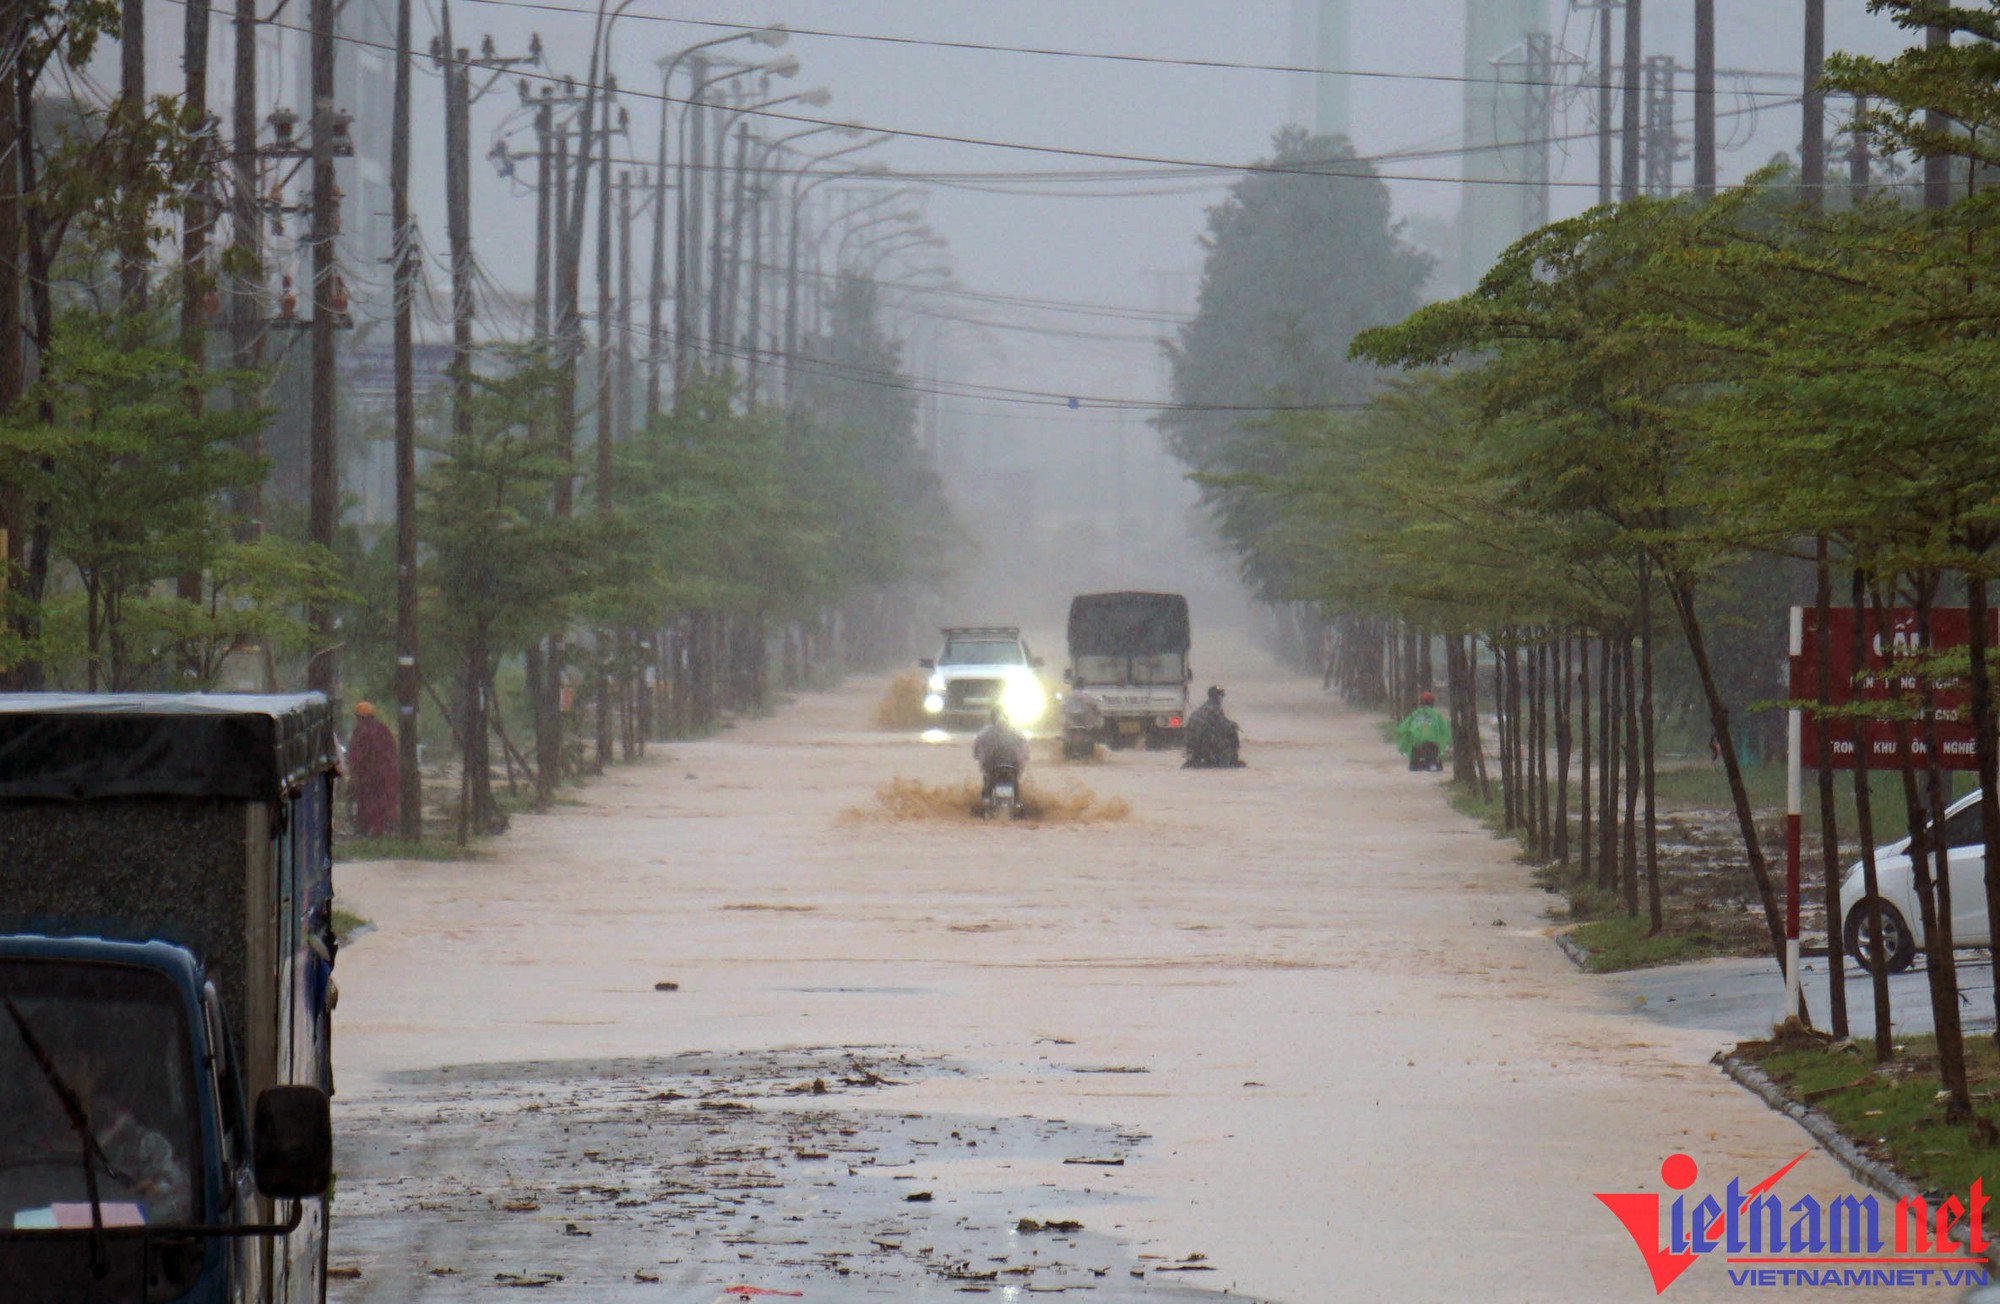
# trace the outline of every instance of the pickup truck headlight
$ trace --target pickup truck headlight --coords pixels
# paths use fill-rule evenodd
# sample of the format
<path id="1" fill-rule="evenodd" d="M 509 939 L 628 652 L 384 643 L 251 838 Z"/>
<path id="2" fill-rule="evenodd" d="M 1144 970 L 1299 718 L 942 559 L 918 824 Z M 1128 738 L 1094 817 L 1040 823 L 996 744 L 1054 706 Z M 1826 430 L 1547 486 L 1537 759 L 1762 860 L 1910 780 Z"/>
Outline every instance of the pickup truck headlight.
<path id="1" fill-rule="evenodd" d="M 944 698 L 940 693 L 933 692 L 924 697 L 923 705 L 926 712 L 930 714 L 937 714 L 942 712 L 945 703 Z"/>
<path id="2" fill-rule="evenodd" d="M 942 694 L 946 688 L 946 681 L 941 672 L 934 671 L 929 677 L 926 686 L 928 692 L 934 694 Z"/>
<path id="3" fill-rule="evenodd" d="M 1047 696 L 1040 684 L 1030 677 L 1021 676 L 1010 679 L 1002 692 L 1001 705 L 1009 719 L 1020 724 L 1031 723 L 1040 719 L 1047 710 Z"/>

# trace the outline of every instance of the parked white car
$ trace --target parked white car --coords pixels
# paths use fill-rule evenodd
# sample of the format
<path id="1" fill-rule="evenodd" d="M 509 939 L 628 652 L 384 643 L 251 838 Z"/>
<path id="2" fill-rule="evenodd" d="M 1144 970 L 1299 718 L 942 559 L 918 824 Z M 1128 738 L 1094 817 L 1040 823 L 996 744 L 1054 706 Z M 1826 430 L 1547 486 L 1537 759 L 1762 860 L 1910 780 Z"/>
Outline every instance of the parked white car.
<path id="1" fill-rule="evenodd" d="M 1954 947 L 1988 947 L 1992 943 L 1985 889 L 1984 836 L 1977 791 L 1949 805 L 1944 826 L 1949 874 Z M 1882 906 L 1883 950 L 1891 973 L 1908 969 L 1925 943 L 1907 837 L 1876 849 L 1877 883 Z M 1844 949 L 1866 968 L 1872 969 L 1873 945 L 1865 955 L 1862 943 L 1868 913 L 1862 864 L 1858 861 L 1844 873 L 1840 901 Z"/>

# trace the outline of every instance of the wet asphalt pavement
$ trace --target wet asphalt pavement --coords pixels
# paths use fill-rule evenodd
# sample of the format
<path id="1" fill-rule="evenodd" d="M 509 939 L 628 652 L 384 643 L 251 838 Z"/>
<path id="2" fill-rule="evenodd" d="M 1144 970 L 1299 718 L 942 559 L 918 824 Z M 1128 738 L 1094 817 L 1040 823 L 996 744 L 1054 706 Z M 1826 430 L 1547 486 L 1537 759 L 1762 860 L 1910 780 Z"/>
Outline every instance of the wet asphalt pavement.
<path id="1" fill-rule="evenodd" d="M 1784 983 L 1777 962 L 1769 957 L 1720 959 L 1609 975 L 1603 980 L 1640 1014 L 1675 1027 L 1713 1029 L 1744 1038 L 1766 1037 L 1784 1013 Z M 1963 1021 L 1967 1031 L 1990 1030 L 1994 1025 L 1994 971 L 1991 955 L 1983 951 L 1961 952 L 1956 960 Z M 1901 1035 L 1926 1034 L 1933 1026 L 1927 975 L 1921 958 L 1911 969 L 1890 978 L 1890 1005 L 1894 1029 Z M 1845 969 L 1845 990 L 1850 1026 L 1859 1035 L 1872 1035 L 1874 1002 L 1871 977 L 1850 962 Z M 1801 965 L 1801 981 L 1808 1008 L 1818 1026 L 1828 1026 L 1827 960 L 1822 956 L 1806 958 Z"/>
<path id="2" fill-rule="evenodd" d="M 1064 1192 L 1062 1218 L 1033 1218 L 1045 1192 L 1023 1170 L 1052 1163 L 1114 1170 L 1142 1157 L 1151 1138 L 1128 1130 L 1031 1117 L 985 1118 L 898 1112 L 899 1087 L 969 1070 L 942 1060 L 865 1047 L 752 1054 L 683 1054 L 670 1059 L 480 1065 L 397 1074 L 342 1114 L 333 1304 L 491 1299 L 496 1289 L 539 1289 L 566 1300 L 714 1301 L 719 1286 L 739 1283 L 829 1301 L 1077 1294 L 1095 1301 L 1203 1301 L 1221 1294 L 1184 1284 L 1212 1271 L 1200 1254 L 1137 1257 L 1116 1239 L 1120 1214 L 1110 1192 Z"/>

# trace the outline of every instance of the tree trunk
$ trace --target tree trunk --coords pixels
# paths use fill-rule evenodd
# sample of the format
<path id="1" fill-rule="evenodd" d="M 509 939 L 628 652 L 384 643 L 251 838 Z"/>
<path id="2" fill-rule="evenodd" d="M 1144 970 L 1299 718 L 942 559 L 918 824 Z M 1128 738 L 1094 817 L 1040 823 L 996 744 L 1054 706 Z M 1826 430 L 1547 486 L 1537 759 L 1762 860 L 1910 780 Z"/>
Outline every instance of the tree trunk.
<path id="1" fill-rule="evenodd" d="M 1947 840 L 1939 835 L 1928 840 L 1935 867 L 1930 891 L 1935 899 L 1935 926 L 1927 924 L 1927 967 L 1932 971 L 1934 988 L 1945 1000 L 1935 1026 L 1941 1078 L 1950 1098 L 1945 1111 L 1947 1122 L 1964 1123 L 1972 1117 L 1956 977 L 1953 935 L 1953 912 Z M 1935 701 L 1935 681 L 1928 672 L 1919 679 L 1925 742 L 1928 813 L 1932 829 L 1943 831 L 1948 801 Z M 1936 578 L 1928 578 L 1917 586 L 1916 616 L 1922 648 L 1933 649 L 1933 607 L 1936 589 Z"/>
<path id="2" fill-rule="evenodd" d="M 1549 756 L 1555 682 L 1554 659 L 1555 645 L 1544 636 L 1537 646 L 1538 685 L 1537 736 L 1534 767 L 1538 788 L 1536 812 L 1541 835 L 1541 859 L 1546 862 L 1554 858 L 1556 838 L 1552 828 L 1552 801 Z"/>
<path id="3" fill-rule="evenodd" d="M 1991 671 L 1988 661 L 1990 607 L 1986 576 L 1970 568 L 1966 575 L 1968 607 L 1969 707 L 1974 734 L 1984 843 L 1984 883 L 1989 921 L 2000 921 L 2000 746 L 1996 746 L 1996 724 Z M 1996 984 L 1994 999 L 1996 1017 L 1995 1040 L 2000 1045 L 2000 984 Z M 1988 549 L 1980 548 L 1981 562 Z"/>
<path id="4" fill-rule="evenodd" d="M 1712 731 L 1722 750 L 1722 757 L 1746 857 L 1761 900 L 1772 945 L 1782 967 L 1784 963 L 1786 934 L 1785 923 L 1756 830 L 1755 819 L 1734 745 L 1728 710 L 1719 690 L 1694 601 L 1692 587 L 1684 582 L 1667 586 L 1709 709 Z"/>
<path id="5" fill-rule="evenodd" d="M 1481 804 L 1491 802 L 1490 785 L 1483 744 L 1483 734 L 1479 711 L 1478 685 L 1479 681 L 1479 641 L 1477 635 L 1471 635 L 1465 640 L 1466 676 L 1468 691 L 1466 710 L 1474 764 L 1477 774 Z"/>
<path id="6" fill-rule="evenodd" d="M 1500 756 L 1503 815 L 1503 828 L 1512 833 L 1519 825 L 1518 792 L 1518 773 L 1514 743 L 1515 713 L 1515 698 L 1513 694 L 1513 651 L 1510 645 L 1505 643 L 1495 647 L 1496 742 Z"/>
<path id="7" fill-rule="evenodd" d="M 1571 843 L 1569 821 L 1569 798 L 1571 755 L 1574 741 L 1571 726 L 1572 679 L 1569 668 L 1574 643 L 1566 630 L 1555 644 L 1554 684 L 1555 688 L 1556 754 L 1555 808 L 1554 813 L 1555 861 L 1566 870 L 1571 862 Z"/>
<path id="8" fill-rule="evenodd" d="M 1865 722 L 1857 720 L 1849 725 L 1855 745 L 1854 779 L 1858 837 L 1862 859 L 1868 932 L 1861 945 L 1864 952 L 1872 944 L 1878 957 L 1882 953 L 1882 927 L 1869 768 L 1868 740 Z M 1875 1012 L 1875 1057 L 1878 1063 L 1887 1063 L 1894 1054 L 1889 982 L 1886 964 L 1870 965 Z M 1866 668 L 1866 590 L 1863 570 L 1857 563 L 1850 578 L 1853 627 L 1851 638 L 1852 662 L 1858 678 Z M 1832 926 L 1840 929 L 1839 939 L 1830 944 L 1837 946 L 1845 944 L 1844 920 Z"/>
<path id="9" fill-rule="evenodd" d="M 1652 606 L 1650 563 L 1642 559 L 1640 579 L 1640 698 L 1638 711 L 1641 727 L 1641 755 L 1644 810 L 1644 854 L 1649 916 L 1649 934 L 1658 935 L 1664 928 L 1659 852 L 1657 806 L 1657 771 L 1654 694 L 1654 618 Z"/>
<path id="10" fill-rule="evenodd" d="M 1826 922 L 1829 1005 L 1832 1032 L 1837 1039 L 1850 1036 L 1845 986 L 1840 889 L 1843 868 L 1840 861 L 1832 740 L 1832 721 L 1826 717 L 1830 703 L 1832 580 L 1828 538 L 1823 532 L 1817 539 L 1815 561 L 1815 633 L 1813 653 L 1817 664 L 1817 740 L 1815 760 L 1820 811 L 1824 904 Z"/>
<path id="11" fill-rule="evenodd" d="M 1628 917 L 1637 917 L 1639 912 L 1638 801 L 1641 775 L 1635 659 L 1629 630 L 1621 640 L 1620 659 L 1624 724 L 1624 751 L 1623 768 L 1625 788 L 1624 819 L 1621 846 L 1625 906 Z"/>
<path id="12" fill-rule="evenodd" d="M 1618 892 L 1618 831 L 1616 798 L 1619 778 L 1619 751 L 1616 725 L 1618 706 L 1615 641 L 1607 631 L 1600 639 L 1600 722 L 1599 848 L 1598 887 L 1608 894 Z"/>
<path id="13" fill-rule="evenodd" d="M 1577 690 L 1580 752 L 1578 805 L 1580 824 L 1578 843 L 1578 881 L 1587 884 L 1592 878 L 1593 836 L 1591 691 L 1590 680 L 1590 650 L 1588 638 L 1579 634 L 1577 641 Z"/>

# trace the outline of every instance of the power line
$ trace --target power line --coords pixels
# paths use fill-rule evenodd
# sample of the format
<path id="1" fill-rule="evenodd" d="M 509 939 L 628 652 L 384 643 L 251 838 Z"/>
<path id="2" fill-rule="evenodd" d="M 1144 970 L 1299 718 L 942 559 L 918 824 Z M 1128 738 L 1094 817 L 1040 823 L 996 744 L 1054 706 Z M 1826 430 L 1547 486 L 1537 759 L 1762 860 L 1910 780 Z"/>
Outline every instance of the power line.
<path id="1" fill-rule="evenodd" d="M 1580 181 L 1475 177 L 1379 172 L 1357 158 L 1362 168 L 1345 171 L 1322 165 L 1289 165 L 1277 163 L 1231 163 L 1028 143 L 905 128 L 879 126 L 777 111 L 770 108 L 731 108 L 733 114 L 810 127 L 837 127 L 931 142 L 1207 171 L 1339 179 L 1514 187 L 1524 186 L 1596 189 L 1596 181 Z M 603 93 L 602 86 L 541 72 L 516 69 L 517 77 L 574 90 Z M 661 92 L 621 89 L 615 93 L 650 102 L 687 106 L 693 101 Z M 393 53 L 388 45 L 351 36 L 336 36 L 339 41 L 361 48 Z M 269 19 L 267 25 L 294 31 L 305 31 L 297 25 Z M 170 4 L 185 5 L 186 0 L 167 0 Z"/>
<path id="2" fill-rule="evenodd" d="M 793 36 L 906 46 L 1063 59 L 1219 70 L 1461 84 L 1489 84 L 1493 79 L 1451 74 L 1332 68 L 1151 55 L 1112 51 L 1092 51 L 793 27 L 785 28 Z M 627 11 L 622 17 L 642 21 L 738 32 L 765 30 L 761 26 Z M 552 13 L 595 20 L 596 11 L 577 9 L 540 0 L 468 0 L 472 3 Z M 1600 89 L 1597 83 L 1539 81 L 1508 78 L 1505 85 L 1559 89 Z M 1749 92 L 1754 95 L 1779 95 L 1785 92 Z M 1759 76 L 1787 76 L 1791 74 L 1759 74 Z"/>

